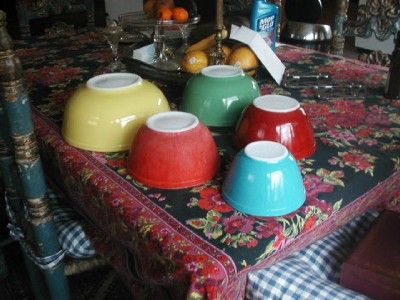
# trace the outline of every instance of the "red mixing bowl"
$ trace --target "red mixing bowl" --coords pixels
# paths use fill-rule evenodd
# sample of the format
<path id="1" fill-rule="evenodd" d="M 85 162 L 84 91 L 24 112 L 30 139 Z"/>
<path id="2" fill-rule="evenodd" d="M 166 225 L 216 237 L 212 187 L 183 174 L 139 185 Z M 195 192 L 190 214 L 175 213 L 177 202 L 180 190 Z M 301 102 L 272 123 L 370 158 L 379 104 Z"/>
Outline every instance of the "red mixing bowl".
<path id="1" fill-rule="evenodd" d="M 267 140 L 278 142 L 286 146 L 287 148 L 294 156 L 298 160 L 311 156 L 316 151 L 316 144 L 311 123 L 304 110 L 300 105 L 298 101 L 290 97 L 278 95 L 264 95 L 256 98 L 251 105 L 246 108 L 236 126 L 234 137 L 234 143 L 239 149 L 254 141 Z"/>
<path id="2" fill-rule="evenodd" d="M 139 130 L 133 141 L 128 160 L 128 169 L 132 177 L 146 186 L 165 189 L 177 189 L 190 187 L 203 184 L 213 178 L 218 170 L 220 160 L 217 148 L 214 140 L 209 130 L 204 124 L 200 123 L 197 117 L 188 113 L 177 111 L 161 113 L 151 116 L 143 126 Z"/>

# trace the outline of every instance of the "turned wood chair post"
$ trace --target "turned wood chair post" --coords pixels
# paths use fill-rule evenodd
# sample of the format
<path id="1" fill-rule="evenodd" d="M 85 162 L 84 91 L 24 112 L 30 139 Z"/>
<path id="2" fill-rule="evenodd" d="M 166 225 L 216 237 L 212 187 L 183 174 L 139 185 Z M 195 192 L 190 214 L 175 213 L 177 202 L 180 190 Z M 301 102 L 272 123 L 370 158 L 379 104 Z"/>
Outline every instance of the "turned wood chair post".
<path id="1" fill-rule="evenodd" d="M 331 45 L 331 53 L 338 55 L 343 55 L 345 39 L 345 27 L 347 20 L 347 13 L 349 5 L 349 0 L 336 0 L 336 14 L 334 19 L 333 32 L 332 40 Z"/>
<path id="2" fill-rule="evenodd" d="M 8 209 L 12 210 L 15 216 L 15 221 L 18 226 L 23 226 L 21 221 L 23 217 L 24 211 L 21 194 L 22 196 L 21 186 L 17 172 L 17 169 L 12 148 L 12 142 L 8 130 L 8 126 L 6 121 L 6 117 L 1 106 L 0 107 L 0 168 L 2 176 L 2 182 L 4 189 L 4 201 L 8 201 L 4 205 L 10 207 Z M 37 266 L 27 257 L 24 251 L 22 251 L 24 262 L 32 288 L 33 293 L 36 299 L 42 299 L 46 297 L 47 293 L 46 287 L 41 277 L 41 273 Z"/>
<path id="3" fill-rule="evenodd" d="M 21 63 L 14 53 L 11 40 L 5 28 L 6 22 L 6 14 L 0 10 L 0 96 L 11 139 L 16 164 L 24 196 L 27 213 L 28 223 L 31 228 L 36 244 L 35 254 L 42 258 L 53 258 L 62 251 L 57 238 L 57 231 L 46 196 L 46 184 L 31 116 L 31 109 L 27 90 L 24 83 Z M 70 299 L 68 283 L 64 274 L 64 267 L 62 260 L 54 263 L 50 268 L 43 268 L 51 299 Z M 5 149 L 6 153 L 9 156 L 9 149 Z"/>
<path id="4" fill-rule="evenodd" d="M 277 28 L 276 32 L 277 36 L 276 37 L 276 41 L 279 42 L 280 40 L 281 29 L 282 23 L 281 25 L 283 13 L 282 10 L 283 9 L 282 4 L 282 0 L 275 0 L 274 2 L 279 8 L 278 18 L 277 23 Z"/>

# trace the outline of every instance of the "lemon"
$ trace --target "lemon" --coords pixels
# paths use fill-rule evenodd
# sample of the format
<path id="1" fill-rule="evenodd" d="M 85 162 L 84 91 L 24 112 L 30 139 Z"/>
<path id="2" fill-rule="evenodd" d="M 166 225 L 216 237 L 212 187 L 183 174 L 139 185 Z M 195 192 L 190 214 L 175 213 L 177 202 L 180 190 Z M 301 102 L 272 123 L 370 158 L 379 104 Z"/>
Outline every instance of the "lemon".
<path id="1" fill-rule="evenodd" d="M 254 53 L 249 47 L 244 45 L 239 45 L 241 46 L 235 47 L 233 48 L 228 58 L 227 63 L 227 64 L 240 66 L 243 70 L 254 69 L 259 66 L 258 58 L 257 57 Z M 247 74 L 253 76 L 255 72 L 257 71 L 254 70 L 247 72 Z"/>
<path id="2" fill-rule="evenodd" d="M 186 53 L 183 58 L 181 64 L 183 70 L 190 73 L 199 73 L 203 68 L 208 66 L 208 57 L 206 52 L 201 50 L 194 50 Z"/>

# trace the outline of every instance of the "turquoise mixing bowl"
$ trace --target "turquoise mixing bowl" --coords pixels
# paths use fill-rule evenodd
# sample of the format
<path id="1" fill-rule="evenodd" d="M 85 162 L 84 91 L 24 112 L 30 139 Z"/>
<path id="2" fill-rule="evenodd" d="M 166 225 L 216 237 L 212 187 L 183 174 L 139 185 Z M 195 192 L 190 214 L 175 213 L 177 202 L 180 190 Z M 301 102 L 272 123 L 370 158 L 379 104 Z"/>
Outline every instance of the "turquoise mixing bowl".
<path id="1" fill-rule="evenodd" d="M 285 215 L 298 209 L 304 202 L 306 198 L 306 193 L 300 170 L 295 159 L 285 146 L 279 143 L 270 141 L 259 141 L 248 144 L 245 148 L 237 154 L 224 182 L 222 188 L 222 194 L 224 199 L 237 210 L 250 215 L 264 217 Z"/>

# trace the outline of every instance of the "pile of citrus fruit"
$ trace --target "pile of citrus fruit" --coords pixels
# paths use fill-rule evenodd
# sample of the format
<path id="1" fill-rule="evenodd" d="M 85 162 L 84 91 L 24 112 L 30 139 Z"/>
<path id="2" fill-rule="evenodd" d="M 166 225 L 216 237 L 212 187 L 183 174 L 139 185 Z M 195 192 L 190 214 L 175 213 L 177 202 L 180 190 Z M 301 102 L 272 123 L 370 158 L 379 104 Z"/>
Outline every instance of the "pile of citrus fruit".
<path id="1" fill-rule="evenodd" d="M 203 68 L 208 66 L 211 62 L 210 55 L 215 49 L 215 42 L 214 38 L 209 40 L 209 44 L 205 43 L 202 45 L 198 45 L 198 43 L 188 48 L 181 62 L 181 66 L 184 71 L 191 73 L 199 73 Z M 241 44 L 237 44 L 231 48 L 225 45 L 221 46 L 223 51 L 225 59 L 225 64 L 238 66 L 242 69 L 246 71 L 246 73 L 252 76 L 255 74 L 255 69 L 259 66 L 259 62 L 257 57 L 251 49 L 247 45 Z"/>
<path id="2" fill-rule="evenodd" d="M 188 21 L 189 17 L 189 13 L 186 8 L 182 7 L 175 7 L 174 0 L 147 0 L 144 4 L 143 8 L 146 13 L 151 16 L 159 20 L 165 21 L 172 20 L 180 23 L 184 23 Z"/>
<path id="3" fill-rule="evenodd" d="M 174 0 L 145 0 L 143 8 L 148 15 L 158 20 L 166 21 L 171 20 L 182 23 L 187 22 L 190 16 L 196 15 L 197 8 L 190 5 L 190 1 L 175 0 L 179 6 L 175 6 Z M 181 62 L 181 66 L 184 71 L 191 73 L 198 73 L 205 67 L 211 64 L 210 54 L 215 51 L 215 35 L 212 35 L 190 46 L 187 50 Z M 225 45 L 221 46 L 225 57 L 225 64 L 236 65 L 245 70 L 247 74 L 254 75 L 259 63 L 258 59 L 252 50 L 247 45 L 239 44 L 231 48 Z M 227 38 L 227 31 L 223 30 L 223 38 Z"/>

